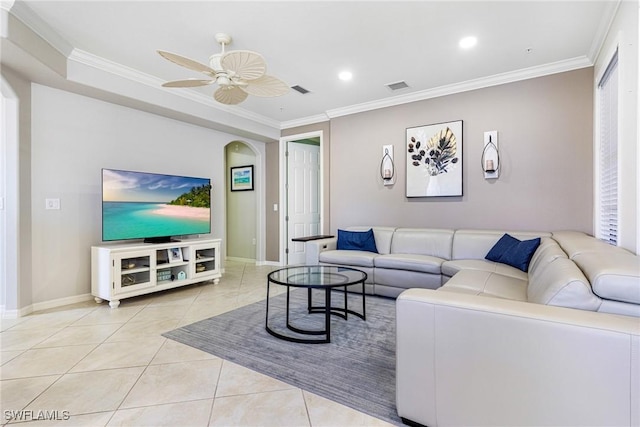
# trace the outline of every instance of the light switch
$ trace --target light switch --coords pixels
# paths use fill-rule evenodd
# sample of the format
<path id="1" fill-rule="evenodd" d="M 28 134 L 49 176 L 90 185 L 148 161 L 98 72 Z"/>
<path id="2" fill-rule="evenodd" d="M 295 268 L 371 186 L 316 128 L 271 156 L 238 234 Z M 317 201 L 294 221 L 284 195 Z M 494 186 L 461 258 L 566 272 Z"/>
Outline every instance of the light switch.
<path id="1" fill-rule="evenodd" d="M 278 204 L 274 204 L 273 207 L 273 211 L 276 212 L 278 211 Z"/>
<path id="2" fill-rule="evenodd" d="M 0 210 L 4 210 L 4 197 L 0 197 Z"/>
<path id="3" fill-rule="evenodd" d="M 60 199 L 54 198 L 48 199 L 50 198 L 46 199 L 45 200 L 45 208 L 48 210 L 60 210 Z"/>

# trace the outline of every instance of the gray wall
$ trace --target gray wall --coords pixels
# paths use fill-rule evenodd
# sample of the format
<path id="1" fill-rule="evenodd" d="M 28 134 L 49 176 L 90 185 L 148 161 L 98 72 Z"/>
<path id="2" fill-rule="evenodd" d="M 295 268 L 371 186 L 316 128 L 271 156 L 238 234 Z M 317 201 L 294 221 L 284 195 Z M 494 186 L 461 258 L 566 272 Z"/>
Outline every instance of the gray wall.
<path id="1" fill-rule="evenodd" d="M 267 154 L 266 158 L 267 178 L 266 199 L 267 203 L 266 210 L 267 235 L 266 260 L 275 262 L 279 261 L 280 251 L 280 219 L 279 212 L 273 212 L 273 204 L 280 204 L 279 171 L 280 163 L 278 143 L 269 143 L 266 147 Z M 330 184 L 331 180 L 329 167 L 330 163 L 331 131 L 331 125 L 329 121 L 314 124 L 284 129 L 281 135 L 283 137 L 319 131 L 323 133 L 322 145 L 324 184 L 323 190 L 324 206 L 321 220 L 326 234 L 330 228 Z"/>
<path id="2" fill-rule="evenodd" d="M 6 263 L 7 267 L 6 281 L 3 291 L 5 295 L 4 303 L 7 310 L 12 311 L 17 310 L 29 304 L 32 298 L 32 291 L 30 287 L 20 288 L 16 283 L 32 283 L 31 256 L 31 239 L 32 233 L 31 212 L 31 175 L 32 165 L 30 160 L 31 146 L 31 112 L 32 98 L 31 83 L 8 69 L 3 67 L 2 75 L 15 93 L 18 110 L 19 121 L 18 128 L 19 147 L 7 147 L 7 154 L 11 153 L 11 158 L 7 158 L 7 170 L 2 172 L 12 177 L 17 177 L 17 182 L 7 181 L 7 197 L 5 209 L 9 220 L 9 211 L 16 212 L 18 216 L 17 221 L 17 238 L 15 242 L 8 242 Z M 13 197 L 9 197 L 12 193 L 16 193 Z M 15 202 L 17 206 L 9 206 Z M 14 224 L 8 223 L 9 228 Z"/>
<path id="3" fill-rule="evenodd" d="M 225 181 L 224 148 L 227 143 L 237 140 L 237 136 L 212 130 L 44 86 L 33 84 L 32 88 L 31 107 L 31 153 L 22 153 L 23 159 L 31 164 L 31 237 L 25 233 L 22 237 L 31 254 L 22 259 L 28 261 L 32 279 L 21 278 L 21 287 L 25 293 L 32 293 L 30 301 L 22 301 L 22 306 L 84 295 L 90 293 L 90 246 L 101 243 L 101 172 L 102 167 L 205 177 L 211 178 L 213 187 L 212 198 L 212 237 L 225 238 Z M 44 198 L 60 198 L 61 210 L 45 210 Z M 254 141 L 246 141 L 255 145 L 265 145 Z"/>
<path id="4" fill-rule="evenodd" d="M 593 68 L 579 70 L 336 118 L 331 121 L 330 170 L 330 219 L 332 231 L 352 225 L 380 225 L 416 227 L 476 228 L 526 230 L 546 230 L 573 229 L 591 233 L 593 221 Z M 406 199 L 405 194 L 405 128 L 463 119 L 464 156 L 462 197 Z M 501 176 L 497 181 L 485 181 L 480 166 L 484 131 L 498 130 L 502 164 Z M 382 146 L 393 143 L 397 178 L 394 187 L 384 187 L 379 174 Z"/>

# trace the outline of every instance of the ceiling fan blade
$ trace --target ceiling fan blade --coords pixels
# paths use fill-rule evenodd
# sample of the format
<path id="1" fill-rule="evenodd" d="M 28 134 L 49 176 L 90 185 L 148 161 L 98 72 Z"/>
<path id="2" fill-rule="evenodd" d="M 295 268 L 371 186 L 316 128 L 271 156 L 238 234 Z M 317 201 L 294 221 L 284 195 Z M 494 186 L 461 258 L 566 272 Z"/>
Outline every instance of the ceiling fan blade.
<path id="1" fill-rule="evenodd" d="M 205 73 L 215 77 L 216 71 L 204 64 L 198 62 L 194 60 L 166 51 L 158 50 L 157 52 L 163 57 L 168 60 L 174 63 L 192 70 Z"/>
<path id="2" fill-rule="evenodd" d="M 189 79 L 188 79 L 185 80 L 171 81 L 162 84 L 163 87 L 177 88 L 184 87 L 192 87 L 205 86 L 216 82 L 213 80 Z"/>
<path id="3" fill-rule="evenodd" d="M 257 79 L 249 81 L 246 86 L 241 87 L 244 91 L 252 95 L 263 97 L 272 97 L 284 95 L 290 90 L 287 84 L 278 78 L 269 75 L 265 75 Z"/>
<path id="4" fill-rule="evenodd" d="M 245 80 L 253 80 L 259 78 L 265 74 L 266 70 L 266 63 L 262 55 L 255 52 L 243 50 L 238 50 L 225 53 L 221 58 L 220 62 L 224 70 L 233 71 L 233 76 Z"/>
<path id="5" fill-rule="evenodd" d="M 237 87 L 233 87 L 221 86 L 215 91 L 214 96 L 215 100 L 219 102 L 224 104 L 231 105 L 238 104 L 242 102 L 248 97 L 247 93 Z"/>

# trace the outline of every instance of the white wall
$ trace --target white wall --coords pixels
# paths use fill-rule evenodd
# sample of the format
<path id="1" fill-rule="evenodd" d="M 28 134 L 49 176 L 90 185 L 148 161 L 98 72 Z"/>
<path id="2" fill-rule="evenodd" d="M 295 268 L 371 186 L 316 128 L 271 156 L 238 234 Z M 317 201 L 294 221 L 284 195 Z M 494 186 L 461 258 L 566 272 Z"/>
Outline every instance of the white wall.
<path id="1" fill-rule="evenodd" d="M 638 160 L 640 159 L 638 133 L 638 87 L 639 47 L 640 43 L 638 27 L 639 23 L 638 6 L 638 1 L 622 1 L 594 66 L 594 87 L 596 86 L 617 46 L 619 50 L 618 58 L 619 80 L 619 102 L 618 106 L 619 124 L 619 149 L 618 153 L 619 163 L 619 245 L 640 254 L 640 218 L 638 194 L 640 190 Z"/>
<path id="2" fill-rule="evenodd" d="M 231 141 L 238 140 L 236 136 L 161 117 L 151 114 L 44 86 L 34 84 L 32 91 L 32 142 L 31 146 L 32 184 L 32 304 L 84 295 L 90 293 L 90 246 L 101 243 L 101 167 L 204 177 L 211 178 L 213 187 L 212 198 L 212 236 L 224 238 L 225 218 L 224 181 L 226 177 L 224 161 L 224 146 Z M 45 210 L 45 198 L 60 198 L 61 210 Z M 250 141 L 254 146 L 263 147 L 263 143 Z"/>

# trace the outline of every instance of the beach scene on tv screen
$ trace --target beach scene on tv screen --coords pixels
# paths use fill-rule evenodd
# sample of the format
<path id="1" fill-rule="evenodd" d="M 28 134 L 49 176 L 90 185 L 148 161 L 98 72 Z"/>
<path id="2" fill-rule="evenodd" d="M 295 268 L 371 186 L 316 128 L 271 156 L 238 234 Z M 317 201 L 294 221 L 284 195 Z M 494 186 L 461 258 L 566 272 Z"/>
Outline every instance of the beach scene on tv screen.
<path id="1" fill-rule="evenodd" d="M 103 240 L 116 240 L 210 233 L 210 192 L 211 188 L 209 179 L 103 169 Z"/>

